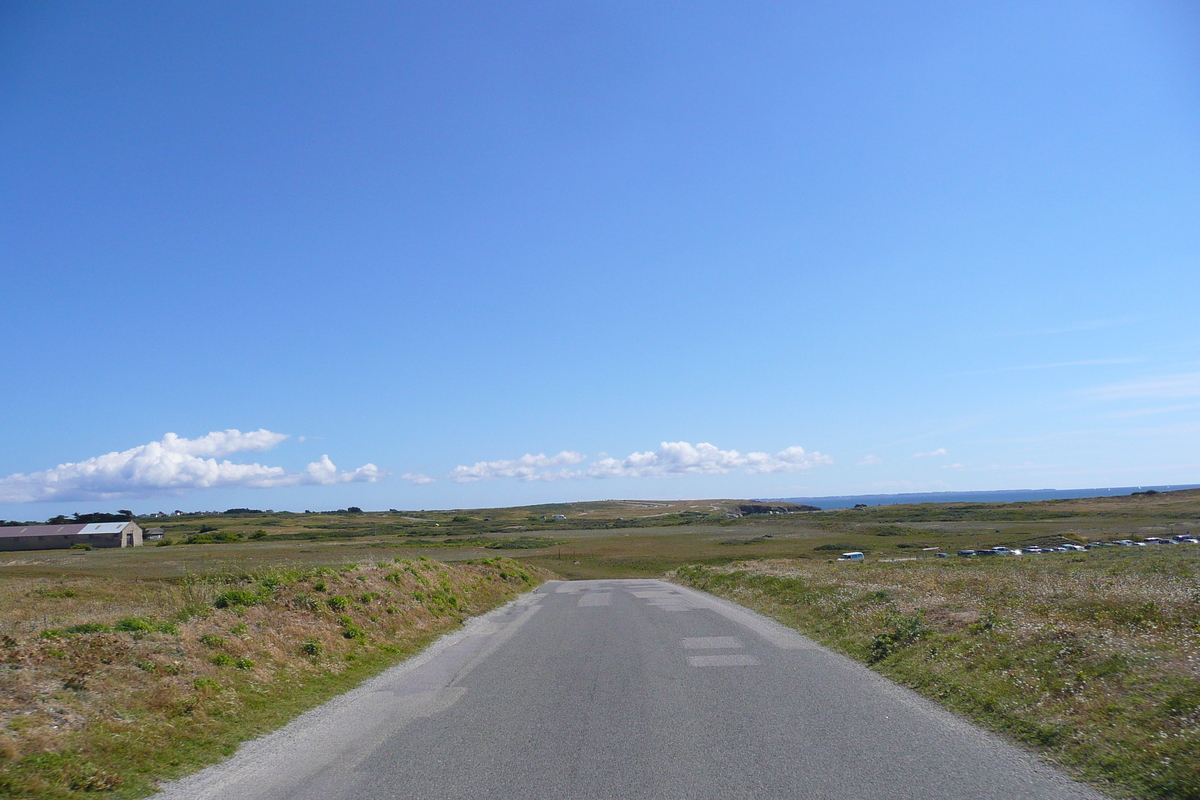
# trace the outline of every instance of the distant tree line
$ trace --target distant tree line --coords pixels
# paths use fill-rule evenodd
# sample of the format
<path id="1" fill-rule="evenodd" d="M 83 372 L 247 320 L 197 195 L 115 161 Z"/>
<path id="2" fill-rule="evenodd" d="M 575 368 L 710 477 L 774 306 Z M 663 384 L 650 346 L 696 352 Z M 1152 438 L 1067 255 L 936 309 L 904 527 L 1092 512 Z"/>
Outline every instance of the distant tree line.
<path id="1" fill-rule="evenodd" d="M 58 515 L 48 520 L 46 524 L 56 525 L 67 524 L 83 524 L 132 521 L 134 517 L 132 510 L 120 510 L 116 513 L 94 512 L 85 514 L 75 513 L 69 518 L 64 515 Z"/>

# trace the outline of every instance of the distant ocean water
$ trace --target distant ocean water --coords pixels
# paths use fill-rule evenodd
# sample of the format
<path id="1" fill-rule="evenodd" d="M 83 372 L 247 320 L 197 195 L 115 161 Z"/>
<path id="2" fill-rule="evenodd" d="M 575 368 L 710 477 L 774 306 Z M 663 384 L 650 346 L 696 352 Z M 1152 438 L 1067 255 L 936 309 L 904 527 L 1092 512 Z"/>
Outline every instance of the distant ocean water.
<path id="1" fill-rule="evenodd" d="M 772 498 L 777 501 L 816 506 L 822 509 L 835 509 L 852 508 L 860 503 L 870 506 L 922 503 L 951 503 L 955 502 L 1002 503 L 1060 499 L 1071 499 L 1128 495 L 1136 491 L 1144 491 L 1151 489 L 1158 491 L 1170 491 L 1200 488 L 1200 484 L 1190 484 L 1058 490 L 1052 489 L 1032 489 L 988 491 L 912 493 L 811 497 Z"/>

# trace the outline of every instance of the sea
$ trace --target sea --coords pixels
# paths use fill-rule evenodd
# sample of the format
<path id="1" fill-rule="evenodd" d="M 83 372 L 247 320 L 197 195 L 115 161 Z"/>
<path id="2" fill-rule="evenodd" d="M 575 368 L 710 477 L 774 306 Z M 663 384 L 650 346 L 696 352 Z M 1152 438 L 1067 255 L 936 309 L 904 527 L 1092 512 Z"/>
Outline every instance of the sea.
<path id="1" fill-rule="evenodd" d="M 1003 503 L 1063 499 L 1089 498 L 1128 495 L 1146 490 L 1171 491 L 1200 488 L 1200 484 L 1075 489 L 1023 489 L 990 491 L 940 492 L 778 498 L 757 500 L 761 502 L 779 501 L 815 506 L 824 510 L 852 508 L 856 505 L 879 506 L 902 504 L 971 502 L 976 503 Z"/>

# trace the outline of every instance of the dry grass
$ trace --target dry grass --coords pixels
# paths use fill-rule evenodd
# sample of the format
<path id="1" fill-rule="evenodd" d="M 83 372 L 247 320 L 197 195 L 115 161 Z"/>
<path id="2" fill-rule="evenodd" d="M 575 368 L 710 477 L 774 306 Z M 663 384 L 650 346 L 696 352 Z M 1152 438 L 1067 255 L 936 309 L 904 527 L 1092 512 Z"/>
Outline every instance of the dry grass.
<path id="1" fill-rule="evenodd" d="M 279 569 L 175 582 L 94 578 L 8 578 L 0 586 L 0 608 L 5 609 L 0 638 L 0 796 L 70 797 L 103 789 L 128 798 L 148 794 L 156 779 L 183 774 L 231 751 L 238 741 L 271 728 L 414 651 L 467 616 L 489 609 L 540 581 L 539 575 L 506 558 L 452 566 L 424 559 L 392 561 L 304 571 Z"/>
<path id="2" fill-rule="evenodd" d="M 1200 798 L 1200 548 L 1180 546 L 1095 551 L 1067 556 L 1007 557 L 982 560 L 946 559 L 857 564 L 786 560 L 748 562 L 721 567 L 680 568 L 677 579 L 764 611 L 933 698 L 1039 750 L 1118 797 Z"/>

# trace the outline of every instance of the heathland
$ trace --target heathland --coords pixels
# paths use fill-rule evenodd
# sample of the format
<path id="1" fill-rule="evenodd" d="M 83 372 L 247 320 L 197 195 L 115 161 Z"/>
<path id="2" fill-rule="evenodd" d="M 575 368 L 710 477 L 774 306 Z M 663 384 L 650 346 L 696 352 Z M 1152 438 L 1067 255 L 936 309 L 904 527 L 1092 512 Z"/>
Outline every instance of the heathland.
<path id="1" fill-rule="evenodd" d="M 121 550 L 0 553 L 0 796 L 142 796 L 161 778 L 182 774 L 232 751 L 238 741 L 275 726 L 420 648 L 442 632 L 555 574 L 567 578 L 664 576 L 730 597 L 781 620 L 1065 766 L 1115 796 L 1200 798 L 1200 545 L 1136 546 L 978 559 L 936 555 L 1000 545 L 1016 548 L 1170 536 L 1200 530 L 1200 490 L 1127 497 L 1003 504 L 923 504 L 827 512 L 745 501 L 610 502 L 448 511 L 199 514 L 140 522 L 165 528 L 164 545 Z M 865 564 L 836 563 L 843 549 L 866 552 Z"/>

